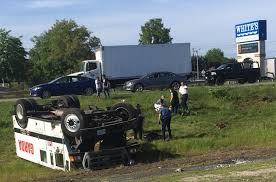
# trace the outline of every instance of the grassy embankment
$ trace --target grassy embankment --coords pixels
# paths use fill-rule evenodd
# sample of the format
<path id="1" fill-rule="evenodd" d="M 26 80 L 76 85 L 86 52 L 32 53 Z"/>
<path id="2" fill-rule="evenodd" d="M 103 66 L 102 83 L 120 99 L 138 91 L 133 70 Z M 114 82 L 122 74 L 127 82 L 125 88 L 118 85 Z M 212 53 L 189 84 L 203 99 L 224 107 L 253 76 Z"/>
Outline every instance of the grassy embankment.
<path id="1" fill-rule="evenodd" d="M 244 148 L 253 148 L 267 147 L 276 148 L 276 89 L 274 84 L 268 85 L 257 85 L 237 87 L 231 87 L 227 86 L 219 87 L 191 87 L 190 91 L 189 106 L 192 113 L 188 116 L 174 116 L 172 120 L 172 132 L 174 139 L 169 142 L 165 142 L 158 140 L 151 143 L 144 143 L 143 147 L 144 151 L 148 155 L 141 155 L 140 160 L 143 162 L 156 161 L 168 158 L 181 157 L 190 157 L 196 155 L 211 153 L 218 150 L 229 151 L 238 150 Z M 0 104 L 0 179 L 10 181 L 22 179 L 30 179 L 43 176 L 52 175 L 58 175 L 58 172 L 34 164 L 17 158 L 15 154 L 15 150 L 11 117 L 10 113 L 13 109 L 13 102 L 5 102 Z M 109 106 L 123 99 L 135 105 L 137 103 L 141 104 L 146 119 L 144 127 L 146 132 L 159 129 L 160 127 L 156 121 L 156 114 L 153 108 L 153 104 L 162 94 L 169 98 L 169 93 L 167 89 L 163 91 L 146 91 L 142 93 L 118 92 L 112 93 L 111 99 L 102 99 L 98 100 L 95 96 L 90 97 L 80 96 L 82 108 L 86 108 L 90 105 L 96 105 L 100 107 Z M 225 126 L 222 130 L 216 125 Z"/>

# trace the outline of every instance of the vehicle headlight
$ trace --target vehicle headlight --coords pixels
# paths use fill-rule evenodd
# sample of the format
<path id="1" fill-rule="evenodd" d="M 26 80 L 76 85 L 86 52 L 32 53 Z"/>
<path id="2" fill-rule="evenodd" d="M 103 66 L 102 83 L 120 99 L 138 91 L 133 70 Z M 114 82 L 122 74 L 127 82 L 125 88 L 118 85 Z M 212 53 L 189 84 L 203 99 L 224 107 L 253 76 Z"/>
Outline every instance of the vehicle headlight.
<path id="1" fill-rule="evenodd" d="M 35 91 L 36 91 L 42 88 L 40 87 L 36 87 L 32 89 Z"/>
<path id="2" fill-rule="evenodd" d="M 137 151 L 137 149 L 136 148 L 132 148 L 132 150 L 131 148 L 129 152 L 132 153 L 136 153 Z"/>
<path id="3" fill-rule="evenodd" d="M 126 86 L 130 86 L 134 84 L 132 82 L 128 82 L 126 85 Z"/>
<path id="4" fill-rule="evenodd" d="M 216 72 L 211 72 L 212 77 L 213 76 L 216 75 Z"/>

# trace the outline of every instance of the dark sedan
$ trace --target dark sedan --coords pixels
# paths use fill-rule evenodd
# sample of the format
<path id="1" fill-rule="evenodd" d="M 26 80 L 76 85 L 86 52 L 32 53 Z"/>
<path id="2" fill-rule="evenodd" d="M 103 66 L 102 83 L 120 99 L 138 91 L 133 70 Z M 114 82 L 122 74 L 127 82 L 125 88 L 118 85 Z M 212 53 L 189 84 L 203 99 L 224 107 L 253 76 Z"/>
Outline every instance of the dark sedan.
<path id="1" fill-rule="evenodd" d="M 32 96 L 44 98 L 48 98 L 52 96 L 57 96 L 61 95 L 74 94 L 78 95 L 83 94 L 88 95 L 92 95 L 95 90 L 95 80 L 91 78 L 80 76 L 63 76 L 47 83 L 42 84 L 38 85 L 35 86 L 30 89 L 30 95 Z"/>
<path id="2" fill-rule="evenodd" d="M 171 88 L 178 89 L 180 85 L 180 82 L 184 81 L 184 82 L 188 79 L 184 76 L 181 76 L 174 73 L 168 72 L 154 72 L 156 73 L 151 73 L 144 76 L 138 79 L 131 80 L 125 83 L 124 86 L 125 89 L 131 91 L 135 92 L 136 91 L 143 91 L 144 89 L 161 88 Z"/>

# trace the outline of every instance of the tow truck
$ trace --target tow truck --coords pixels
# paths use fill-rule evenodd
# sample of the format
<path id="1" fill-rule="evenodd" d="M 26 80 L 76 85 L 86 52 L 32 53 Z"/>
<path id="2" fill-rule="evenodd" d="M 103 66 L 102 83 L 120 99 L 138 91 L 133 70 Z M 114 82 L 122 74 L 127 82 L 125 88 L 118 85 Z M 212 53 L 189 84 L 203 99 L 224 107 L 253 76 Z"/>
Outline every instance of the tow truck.
<path id="1" fill-rule="evenodd" d="M 89 106 L 89 109 L 85 110 L 80 109 L 80 103 L 78 97 L 70 95 L 66 96 L 62 96 L 45 104 L 40 105 L 33 99 L 17 99 L 12 117 L 13 121 L 16 150 L 17 156 L 26 160 L 54 169 L 69 171 L 75 168 L 88 169 L 97 169 L 106 168 L 113 165 L 122 164 L 129 165 L 134 164 L 135 153 L 139 150 L 140 146 L 137 142 L 127 139 L 126 132 L 134 127 L 137 120 L 136 109 L 131 105 L 124 102 L 118 103 L 105 109 L 102 109 L 95 106 Z"/>

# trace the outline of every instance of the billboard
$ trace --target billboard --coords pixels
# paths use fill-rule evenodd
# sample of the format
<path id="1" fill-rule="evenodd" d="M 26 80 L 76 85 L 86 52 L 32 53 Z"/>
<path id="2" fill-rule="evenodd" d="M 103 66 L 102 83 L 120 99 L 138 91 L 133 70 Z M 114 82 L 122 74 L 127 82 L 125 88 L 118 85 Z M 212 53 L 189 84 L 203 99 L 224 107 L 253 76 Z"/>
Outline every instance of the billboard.
<path id="1" fill-rule="evenodd" d="M 235 25 L 236 41 L 238 43 L 243 42 L 254 41 L 265 40 L 267 39 L 266 20 L 260 20 L 256 21 L 246 23 Z"/>
<path id="2" fill-rule="evenodd" d="M 239 44 L 238 47 L 238 54 L 244 54 L 253 53 L 257 53 L 258 51 L 258 46 L 259 48 L 258 43 L 259 42 L 255 42 L 253 43 L 243 44 Z"/>

